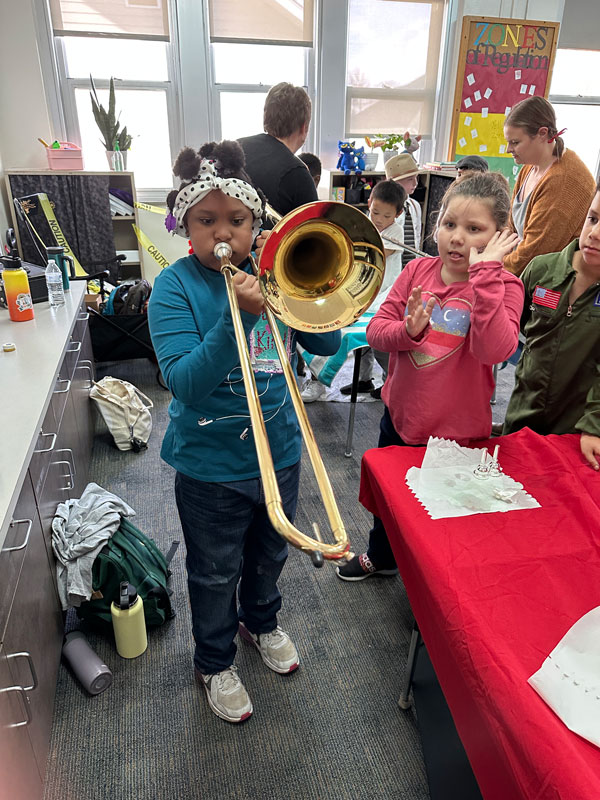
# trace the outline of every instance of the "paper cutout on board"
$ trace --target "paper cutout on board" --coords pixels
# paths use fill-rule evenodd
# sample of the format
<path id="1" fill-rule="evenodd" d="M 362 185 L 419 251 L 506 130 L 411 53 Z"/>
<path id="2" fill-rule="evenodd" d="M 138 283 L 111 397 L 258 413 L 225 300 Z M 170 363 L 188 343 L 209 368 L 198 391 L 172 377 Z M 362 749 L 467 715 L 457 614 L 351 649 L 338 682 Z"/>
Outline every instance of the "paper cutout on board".
<path id="1" fill-rule="evenodd" d="M 487 118 L 488 114 L 488 108 L 486 107 L 482 109 L 481 114 L 482 118 Z"/>
<path id="2" fill-rule="evenodd" d="M 527 90 L 527 85 L 525 84 L 521 84 L 520 90 L 520 94 L 525 94 Z"/>
<path id="3" fill-rule="evenodd" d="M 504 112 L 506 116 L 510 113 L 511 109 L 511 106 L 506 106 L 505 108 L 505 112 Z"/>
<path id="4" fill-rule="evenodd" d="M 480 145 L 479 150 L 481 152 L 486 152 L 487 150 L 487 146 L 485 145 Z"/>
<path id="5" fill-rule="evenodd" d="M 484 94 L 485 99 L 490 99 L 488 98 L 492 95 L 493 91 L 492 89 L 488 87 L 485 91 Z"/>
<path id="6" fill-rule="evenodd" d="M 499 146 L 499 152 L 500 154 L 504 154 L 506 151 L 506 144 L 505 146 L 504 144 Z"/>
<path id="7" fill-rule="evenodd" d="M 536 89 L 535 85 L 530 85 L 529 90 L 529 95 L 532 95 L 532 97 L 535 93 L 535 89 Z"/>
<path id="8" fill-rule="evenodd" d="M 477 90 L 476 92 L 475 90 L 474 97 L 475 101 L 480 101 L 481 99 L 481 94 L 479 90 Z"/>
<path id="9" fill-rule="evenodd" d="M 460 141 L 458 142 L 461 148 L 463 148 L 466 146 L 467 142 L 465 138 L 464 137 L 458 140 Z"/>
<path id="10" fill-rule="evenodd" d="M 464 104 L 466 108 L 470 108 L 472 104 L 472 103 L 471 99 L 467 97 L 464 101 Z"/>
<path id="11" fill-rule="evenodd" d="M 471 85 L 475 82 L 475 78 L 473 74 L 471 72 L 468 76 L 467 74 L 467 80 L 469 84 L 470 85 Z"/>
<path id="12" fill-rule="evenodd" d="M 470 126 L 472 121 L 472 117 L 470 116 L 466 116 L 464 120 L 464 125 L 468 127 Z"/>
<path id="13" fill-rule="evenodd" d="M 515 80 L 519 80 L 521 77 L 521 70 L 515 70 Z"/>
<path id="14" fill-rule="evenodd" d="M 471 136 L 473 139 L 477 137 L 478 135 L 477 129 L 475 128 L 474 127 L 471 131 Z"/>

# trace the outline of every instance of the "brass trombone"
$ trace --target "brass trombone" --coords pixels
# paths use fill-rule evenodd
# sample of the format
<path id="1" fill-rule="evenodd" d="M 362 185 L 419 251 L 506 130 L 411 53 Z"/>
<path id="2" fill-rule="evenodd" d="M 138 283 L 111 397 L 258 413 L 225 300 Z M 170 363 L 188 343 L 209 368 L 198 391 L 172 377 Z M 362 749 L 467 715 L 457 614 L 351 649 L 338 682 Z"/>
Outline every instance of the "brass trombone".
<path id="1" fill-rule="evenodd" d="M 362 212 L 341 202 L 314 202 L 298 208 L 283 218 L 271 211 L 279 220 L 269 235 L 260 255 L 258 265 L 251 259 L 265 302 L 265 311 L 303 437 L 321 494 L 335 543 L 323 542 L 318 524 L 312 523 L 314 538 L 298 530 L 284 514 L 262 411 L 232 278 L 237 268 L 230 262 L 231 248 L 227 243 L 216 244 L 214 253 L 221 263 L 221 271 L 225 278 L 257 455 L 269 518 L 275 529 L 292 545 L 310 554 L 315 566 L 322 566 L 323 558 L 335 560 L 349 557 L 350 544 L 333 493 L 275 318 L 298 330 L 315 333 L 333 331 L 352 323 L 362 315 L 378 293 L 385 271 L 385 259 L 382 241 L 377 229 Z"/>

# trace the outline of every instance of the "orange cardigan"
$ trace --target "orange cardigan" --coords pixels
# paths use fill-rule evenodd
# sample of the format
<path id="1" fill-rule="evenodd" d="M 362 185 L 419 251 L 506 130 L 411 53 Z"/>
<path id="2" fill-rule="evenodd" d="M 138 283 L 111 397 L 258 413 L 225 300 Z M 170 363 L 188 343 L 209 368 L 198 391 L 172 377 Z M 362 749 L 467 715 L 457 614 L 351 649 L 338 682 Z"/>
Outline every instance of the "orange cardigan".
<path id="1" fill-rule="evenodd" d="M 565 150 L 561 158 L 555 162 L 530 194 L 525 216 L 523 239 L 514 251 L 504 258 L 504 268 L 519 276 L 535 256 L 560 251 L 574 239 L 579 236 L 595 192 L 595 181 L 586 166 L 573 151 Z M 533 166 L 523 166 L 518 176 L 512 197 L 513 201 Z M 511 214 L 510 227 L 515 230 Z"/>

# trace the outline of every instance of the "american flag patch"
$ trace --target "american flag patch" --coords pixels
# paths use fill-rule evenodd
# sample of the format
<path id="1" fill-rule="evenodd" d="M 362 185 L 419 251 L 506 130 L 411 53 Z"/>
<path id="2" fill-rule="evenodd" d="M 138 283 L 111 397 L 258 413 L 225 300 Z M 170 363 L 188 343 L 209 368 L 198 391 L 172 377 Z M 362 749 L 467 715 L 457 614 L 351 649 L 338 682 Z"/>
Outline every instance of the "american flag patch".
<path id="1" fill-rule="evenodd" d="M 561 297 L 561 292 L 558 292 L 546 289 L 538 285 L 535 288 L 532 299 L 535 304 L 541 305 L 552 309 L 556 309 Z"/>

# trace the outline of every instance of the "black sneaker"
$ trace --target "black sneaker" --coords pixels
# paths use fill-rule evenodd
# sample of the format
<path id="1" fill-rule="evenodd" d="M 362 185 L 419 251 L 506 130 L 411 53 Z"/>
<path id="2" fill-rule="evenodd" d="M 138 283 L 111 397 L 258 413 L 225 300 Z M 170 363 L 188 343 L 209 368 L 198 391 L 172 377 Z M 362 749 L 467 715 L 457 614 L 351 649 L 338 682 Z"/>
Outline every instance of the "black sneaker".
<path id="1" fill-rule="evenodd" d="M 355 556 L 349 561 L 336 567 L 336 573 L 340 579 L 348 581 L 359 581 L 375 575 L 384 576 L 394 576 L 398 574 L 398 568 L 388 569 L 377 569 L 366 553 Z"/>
<path id="2" fill-rule="evenodd" d="M 370 396 L 376 400 L 380 400 L 381 398 L 381 394 L 382 386 L 380 386 L 370 391 Z"/>
<path id="3" fill-rule="evenodd" d="M 357 386 L 357 393 L 366 393 L 370 392 L 374 389 L 374 385 L 372 380 L 359 380 Z M 350 395 L 352 390 L 352 384 L 348 384 L 340 388 L 340 393 L 344 395 Z"/>

